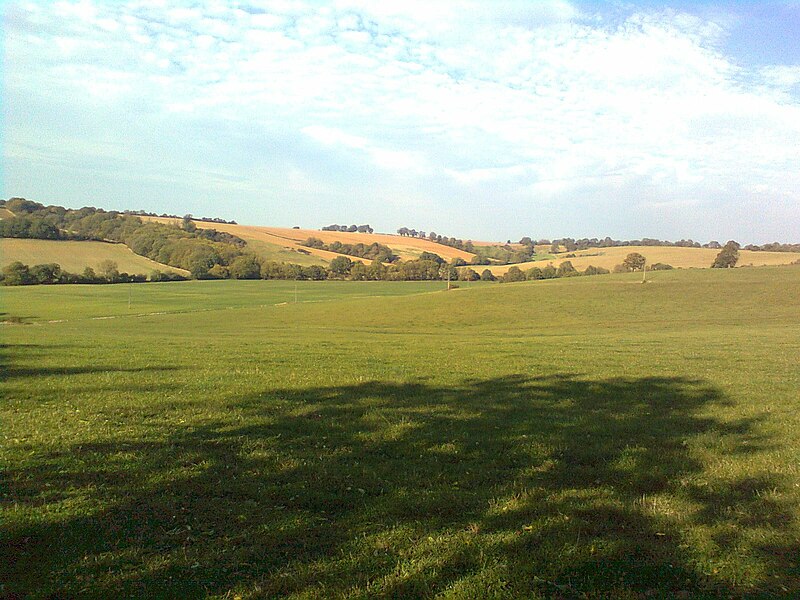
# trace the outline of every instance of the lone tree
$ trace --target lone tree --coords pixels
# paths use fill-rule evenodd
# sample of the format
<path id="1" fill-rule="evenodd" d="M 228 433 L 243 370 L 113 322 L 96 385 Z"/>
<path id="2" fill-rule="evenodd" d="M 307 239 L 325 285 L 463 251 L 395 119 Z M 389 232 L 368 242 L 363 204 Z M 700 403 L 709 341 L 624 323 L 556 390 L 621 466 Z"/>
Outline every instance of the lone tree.
<path id="1" fill-rule="evenodd" d="M 634 271 L 643 269 L 646 263 L 645 257 L 639 253 L 635 252 L 627 255 L 624 261 L 623 260 L 623 265 L 627 271 Z"/>
<path id="2" fill-rule="evenodd" d="M 336 256 L 330 263 L 328 267 L 329 271 L 336 276 L 344 277 L 348 275 L 352 265 L 352 261 L 348 258 L 344 256 Z"/>
<path id="3" fill-rule="evenodd" d="M 716 257 L 714 263 L 712 264 L 712 268 L 733 268 L 739 260 L 739 250 L 740 246 L 736 241 L 730 240 L 725 245 Z"/>
<path id="4" fill-rule="evenodd" d="M 107 259 L 100 262 L 98 266 L 98 271 L 101 277 L 108 281 L 113 281 L 119 277 L 118 266 L 116 262 L 112 260 Z"/>
<path id="5" fill-rule="evenodd" d="M 182 220 L 181 228 L 187 232 L 192 233 L 196 231 L 196 226 L 192 219 L 192 214 L 185 214 Z"/>

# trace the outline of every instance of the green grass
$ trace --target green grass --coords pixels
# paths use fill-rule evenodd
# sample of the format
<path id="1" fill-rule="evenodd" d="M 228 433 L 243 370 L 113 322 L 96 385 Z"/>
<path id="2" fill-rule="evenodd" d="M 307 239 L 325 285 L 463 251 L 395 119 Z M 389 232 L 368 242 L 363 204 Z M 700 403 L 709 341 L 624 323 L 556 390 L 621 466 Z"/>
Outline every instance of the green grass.
<path id="1" fill-rule="evenodd" d="M 654 273 L 648 286 L 625 274 L 431 292 L 436 285 L 332 282 L 298 285 L 299 303 L 275 306 L 295 289 L 287 282 L 193 282 L 132 287 L 168 313 L 126 318 L 126 285 L 3 289 L 4 311 L 29 325 L 3 325 L 2 463 L 4 467 L 0 594 L 28 593 L 33 597 L 292 597 L 296 598 L 451 597 L 797 597 L 800 593 L 800 364 L 800 267 Z"/>
<path id="2" fill-rule="evenodd" d="M 37 264 L 58 263 L 66 272 L 81 273 L 87 266 L 97 270 L 104 259 L 116 262 L 120 272 L 149 275 L 153 270 L 176 272 L 188 275 L 187 271 L 159 263 L 134 253 L 126 245 L 93 241 L 64 241 L 8 238 L 0 238 L 0 267 L 19 261 L 30 266 Z"/>
<path id="3" fill-rule="evenodd" d="M 248 308 L 269 308 L 297 303 L 313 303 L 352 298 L 365 298 L 426 293 L 441 290 L 447 285 L 442 282 L 356 282 L 334 281 L 257 281 L 236 280 L 200 281 L 195 280 L 187 282 L 104 285 L 74 285 L 15 287 L 4 287 L 0 308 L 6 314 L 6 318 L 27 323 L 61 320 L 101 319 L 107 317 L 141 317 L 159 313 L 197 313 Z M 235 314 L 220 313 L 233 321 L 237 318 Z M 467 285 L 480 287 L 479 281 Z"/>

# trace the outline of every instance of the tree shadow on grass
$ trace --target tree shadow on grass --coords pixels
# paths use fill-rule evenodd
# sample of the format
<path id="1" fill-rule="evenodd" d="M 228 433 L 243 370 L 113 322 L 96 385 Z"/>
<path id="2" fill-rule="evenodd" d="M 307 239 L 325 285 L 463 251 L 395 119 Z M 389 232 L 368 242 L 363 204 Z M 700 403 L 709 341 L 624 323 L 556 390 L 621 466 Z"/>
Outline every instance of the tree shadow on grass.
<path id="1" fill-rule="evenodd" d="M 702 382 L 678 378 L 588 380 L 569 373 L 537 378 L 521 376 L 464 382 L 453 386 L 372 382 L 351 386 L 272 391 L 230 401 L 229 419 L 176 431 L 170 437 L 86 444 L 46 456 L 23 473 L 9 468 L 8 480 L 16 482 L 5 500 L 23 511 L 50 510 L 52 519 L 15 519 L 6 528 L 0 563 L 6 592 L 103 597 L 198 597 L 234 591 L 259 596 L 431 597 L 446 591 L 460 597 L 599 597 L 744 596 L 798 593 L 797 541 L 781 534 L 794 526 L 795 514 L 781 493 L 786 484 L 778 473 L 759 473 L 731 481 L 709 472 L 701 456 L 724 452 L 755 453 L 772 443 L 758 435 L 755 421 L 724 422 L 707 416 L 710 408 L 727 403 L 719 391 Z M 756 569 L 747 579 L 718 566 L 731 559 L 732 547 L 740 556 L 731 569 Z M 59 518 L 57 508 L 73 502 L 85 507 L 77 516 Z"/>
<path id="2" fill-rule="evenodd" d="M 0 347 L 0 372 L 4 381 L 36 377 L 106 373 L 138 373 L 150 371 L 163 371 L 180 370 L 177 366 L 163 365 L 125 368 L 114 365 L 64 366 L 45 366 L 40 363 L 33 366 L 14 364 L 20 362 L 11 359 L 24 354 L 29 361 L 34 356 L 51 352 L 54 348 L 74 348 L 74 346 L 65 344 L 50 344 L 46 346 L 33 344 L 8 344 L 2 343 Z"/>

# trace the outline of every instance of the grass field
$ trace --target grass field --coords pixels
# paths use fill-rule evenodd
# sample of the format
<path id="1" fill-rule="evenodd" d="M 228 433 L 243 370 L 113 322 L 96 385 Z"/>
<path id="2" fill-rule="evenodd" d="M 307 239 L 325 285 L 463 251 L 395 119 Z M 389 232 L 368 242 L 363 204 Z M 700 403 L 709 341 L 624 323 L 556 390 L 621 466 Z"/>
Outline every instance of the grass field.
<path id="1" fill-rule="evenodd" d="M 0 238 L 0 268 L 15 261 L 19 261 L 30 266 L 37 264 L 58 263 L 64 270 L 75 273 L 81 273 L 87 266 L 96 270 L 102 261 L 111 260 L 117 263 L 119 271 L 131 274 L 149 274 L 154 270 L 165 272 L 176 272 L 188 275 L 187 271 L 159 263 L 135 254 L 126 245 L 87 241 L 63 241 L 5 238 Z"/>
<path id="2" fill-rule="evenodd" d="M 0 457 L 3 467 L 0 561 L 0 593 L 46 597 L 537 598 L 797 597 L 800 593 L 800 266 L 778 268 L 658 272 L 643 286 L 636 274 L 475 286 L 444 293 L 437 284 L 317 282 L 294 282 L 194 282 L 124 286 L 62 286 L 4 289 L 2 299 L 4 319 L 28 324 L 3 324 L 3 393 Z"/>
<path id="3" fill-rule="evenodd" d="M 583 270 L 590 265 L 611 270 L 617 265 L 621 264 L 629 253 L 637 252 L 645 256 L 649 265 L 659 262 L 669 264 L 676 268 L 710 268 L 720 250 L 698 248 L 636 246 L 629 247 L 599 248 L 575 252 L 575 257 L 567 257 L 567 252 L 554 255 L 548 254 L 532 262 L 516 264 L 520 269 L 526 270 L 536 266 L 542 267 L 551 262 L 555 267 L 568 259 L 576 269 Z M 787 265 L 800 260 L 800 253 L 749 251 L 741 250 L 737 267 L 754 266 L 768 266 Z M 514 264 L 488 267 L 495 275 L 503 274 Z"/>

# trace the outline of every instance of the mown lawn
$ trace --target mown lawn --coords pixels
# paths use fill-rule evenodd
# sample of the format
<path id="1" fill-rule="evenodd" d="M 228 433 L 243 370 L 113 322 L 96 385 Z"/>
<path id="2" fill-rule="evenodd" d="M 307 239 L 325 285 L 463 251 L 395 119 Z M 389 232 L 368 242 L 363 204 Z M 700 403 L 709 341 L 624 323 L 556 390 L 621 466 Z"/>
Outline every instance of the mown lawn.
<path id="1" fill-rule="evenodd" d="M 654 273 L 647 286 L 628 274 L 477 287 L 446 292 L 432 284 L 320 282 L 297 285 L 284 282 L 194 282 L 132 286 L 132 309 L 127 309 L 127 285 L 3 289 L 3 324 L 2 495 L 0 595 L 80 597 L 455 597 L 795 597 L 800 595 L 800 267 Z"/>

